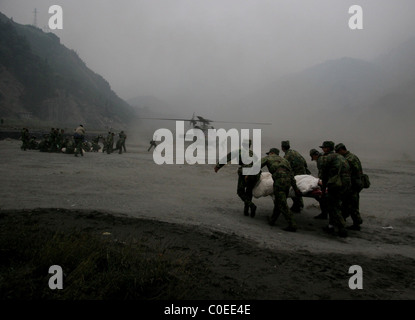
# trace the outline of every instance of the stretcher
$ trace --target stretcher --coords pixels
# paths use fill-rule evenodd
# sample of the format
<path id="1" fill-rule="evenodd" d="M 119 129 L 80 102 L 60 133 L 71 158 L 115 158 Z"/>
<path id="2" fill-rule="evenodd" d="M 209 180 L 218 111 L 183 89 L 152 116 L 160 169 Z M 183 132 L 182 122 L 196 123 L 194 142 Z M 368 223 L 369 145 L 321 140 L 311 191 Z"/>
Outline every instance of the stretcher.
<path id="1" fill-rule="evenodd" d="M 317 198 L 321 196 L 322 192 L 320 188 L 320 179 L 311 175 L 296 175 L 295 178 L 297 187 L 300 191 L 303 197 Z M 271 173 L 267 172 L 262 172 L 260 178 L 255 186 L 253 190 L 253 197 L 258 198 L 269 196 L 273 197 L 273 181 Z M 296 195 L 292 187 L 290 187 L 288 197 L 295 197 Z"/>

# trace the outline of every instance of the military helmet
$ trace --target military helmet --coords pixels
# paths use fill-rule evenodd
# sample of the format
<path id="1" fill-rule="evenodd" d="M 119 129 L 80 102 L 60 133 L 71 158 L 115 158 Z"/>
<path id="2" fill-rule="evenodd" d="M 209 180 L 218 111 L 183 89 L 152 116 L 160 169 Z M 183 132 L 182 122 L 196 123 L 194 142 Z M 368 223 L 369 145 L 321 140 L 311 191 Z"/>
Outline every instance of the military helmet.
<path id="1" fill-rule="evenodd" d="M 287 149 L 291 148 L 290 147 L 290 143 L 287 139 L 286 141 L 282 141 L 281 143 L 281 147 Z"/>
<path id="2" fill-rule="evenodd" d="M 336 152 L 340 149 L 342 148 L 346 150 L 346 148 L 344 144 L 342 143 L 340 143 L 336 145 L 334 149 L 335 149 Z"/>
<path id="3" fill-rule="evenodd" d="M 313 148 L 314 149 L 311 149 L 309 153 L 311 157 L 314 155 L 318 155 L 319 153 L 319 151 Z"/>
<path id="4" fill-rule="evenodd" d="M 324 141 L 322 145 L 321 144 L 320 148 L 330 148 L 332 150 L 334 149 L 334 145 L 335 145 L 333 141 Z"/>
<path id="5" fill-rule="evenodd" d="M 279 149 L 275 148 L 272 148 L 268 151 L 270 152 L 265 153 L 268 155 L 270 153 L 276 153 L 274 154 L 279 155 L 279 151 L 280 153 Z"/>

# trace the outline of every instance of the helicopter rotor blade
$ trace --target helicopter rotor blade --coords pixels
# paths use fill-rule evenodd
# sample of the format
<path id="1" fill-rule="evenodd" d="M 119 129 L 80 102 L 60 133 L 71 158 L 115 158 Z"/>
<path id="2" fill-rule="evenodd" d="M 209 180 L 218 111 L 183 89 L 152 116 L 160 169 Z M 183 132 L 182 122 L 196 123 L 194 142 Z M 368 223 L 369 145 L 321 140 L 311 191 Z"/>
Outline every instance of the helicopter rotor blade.
<path id="1" fill-rule="evenodd" d="M 220 121 L 208 120 L 198 116 L 200 120 L 195 120 L 194 118 L 190 119 L 178 118 L 140 118 L 138 119 L 153 120 L 160 120 L 179 121 L 188 121 L 192 123 L 198 122 L 202 122 L 208 124 L 211 122 L 218 123 L 225 123 L 240 124 L 244 124 L 263 125 L 272 125 L 272 123 L 256 122 L 245 122 L 225 121 Z"/>

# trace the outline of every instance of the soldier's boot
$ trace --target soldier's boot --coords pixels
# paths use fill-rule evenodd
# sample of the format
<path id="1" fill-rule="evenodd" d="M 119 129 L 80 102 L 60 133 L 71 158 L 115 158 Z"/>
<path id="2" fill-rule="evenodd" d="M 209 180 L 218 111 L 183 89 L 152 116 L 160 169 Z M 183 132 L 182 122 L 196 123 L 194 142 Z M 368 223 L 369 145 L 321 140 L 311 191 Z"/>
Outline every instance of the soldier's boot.
<path id="1" fill-rule="evenodd" d="M 360 231 L 361 229 L 360 225 L 358 224 L 354 224 L 345 228 L 348 230 L 351 230 Z"/>
<path id="2" fill-rule="evenodd" d="M 291 224 L 286 227 L 282 229 L 285 231 L 291 232 L 295 232 L 297 231 L 297 227 L 295 225 L 291 225 Z"/>
<path id="3" fill-rule="evenodd" d="M 348 234 L 346 228 L 342 227 L 340 227 L 338 231 L 338 233 L 339 237 L 343 237 L 344 238 L 348 236 Z"/>
<path id="4" fill-rule="evenodd" d="M 245 216 L 249 216 L 249 204 L 247 203 L 245 203 L 244 208 L 244 214 Z"/>
<path id="5" fill-rule="evenodd" d="M 361 229 L 360 225 L 364 222 L 363 221 L 360 216 L 361 215 L 356 216 L 352 216 L 353 224 L 345 229 L 351 230 L 360 231 Z"/>
<path id="6" fill-rule="evenodd" d="M 255 217 L 256 213 L 257 206 L 253 203 L 251 201 L 250 207 L 251 211 L 251 215 L 250 213 L 251 218 Z"/>
<path id="7" fill-rule="evenodd" d="M 335 231 L 333 226 L 329 225 L 328 225 L 324 227 L 323 226 L 323 231 L 326 233 L 330 234 L 334 234 Z"/>
<path id="8" fill-rule="evenodd" d="M 280 214 L 279 210 L 274 205 L 273 213 L 271 217 L 268 217 L 268 221 L 269 225 L 273 226 L 277 220 Z"/>
<path id="9" fill-rule="evenodd" d="M 291 206 L 290 210 L 295 213 L 300 213 L 303 206 L 302 198 L 294 197 L 292 198 L 291 198 L 293 202 L 292 206 Z"/>

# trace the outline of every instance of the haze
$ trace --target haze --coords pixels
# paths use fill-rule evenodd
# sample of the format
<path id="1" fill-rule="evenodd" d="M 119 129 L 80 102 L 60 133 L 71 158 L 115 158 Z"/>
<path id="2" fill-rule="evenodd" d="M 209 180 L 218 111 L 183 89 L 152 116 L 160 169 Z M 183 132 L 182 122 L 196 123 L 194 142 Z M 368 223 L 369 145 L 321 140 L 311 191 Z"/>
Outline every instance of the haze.
<path id="1" fill-rule="evenodd" d="M 54 1 L 40 0 L 0 0 L 0 11 L 22 24 L 34 24 L 33 10 L 37 9 L 37 25 L 42 28 L 46 27 L 49 19 L 48 8 L 55 3 L 63 7 L 63 30 L 54 31 L 64 45 L 76 51 L 87 66 L 104 77 L 119 96 L 127 101 L 140 97 L 153 97 L 171 108 L 157 111 L 189 117 L 194 113 L 218 120 L 226 118 L 231 120 L 273 122 L 269 119 L 272 94 L 262 100 L 267 94 L 257 95 L 267 87 L 287 75 L 298 74 L 311 67 L 345 57 L 373 62 L 414 36 L 415 24 L 415 0 L 346 1 L 342 0 L 179 0 L 123 0 L 119 1 L 87 0 Z M 296 124 L 295 120 L 298 114 L 293 112 L 285 121 L 279 122 L 280 131 L 265 131 L 271 136 L 278 133 L 278 141 L 285 139 L 298 139 L 294 131 L 284 132 Z M 348 10 L 353 3 L 363 7 L 363 30 L 350 30 L 348 24 L 350 16 Z M 341 136 L 344 131 L 337 131 L 335 136 L 347 141 L 355 141 L 356 137 Z M 330 138 L 330 133 L 322 131 L 316 134 L 316 139 Z M 304 119 L 300 125 L 308 125 Z M 310 136 L 302 142 L 310 142 Z M 290 108 L 288 102 L 284 112 Z"/>

